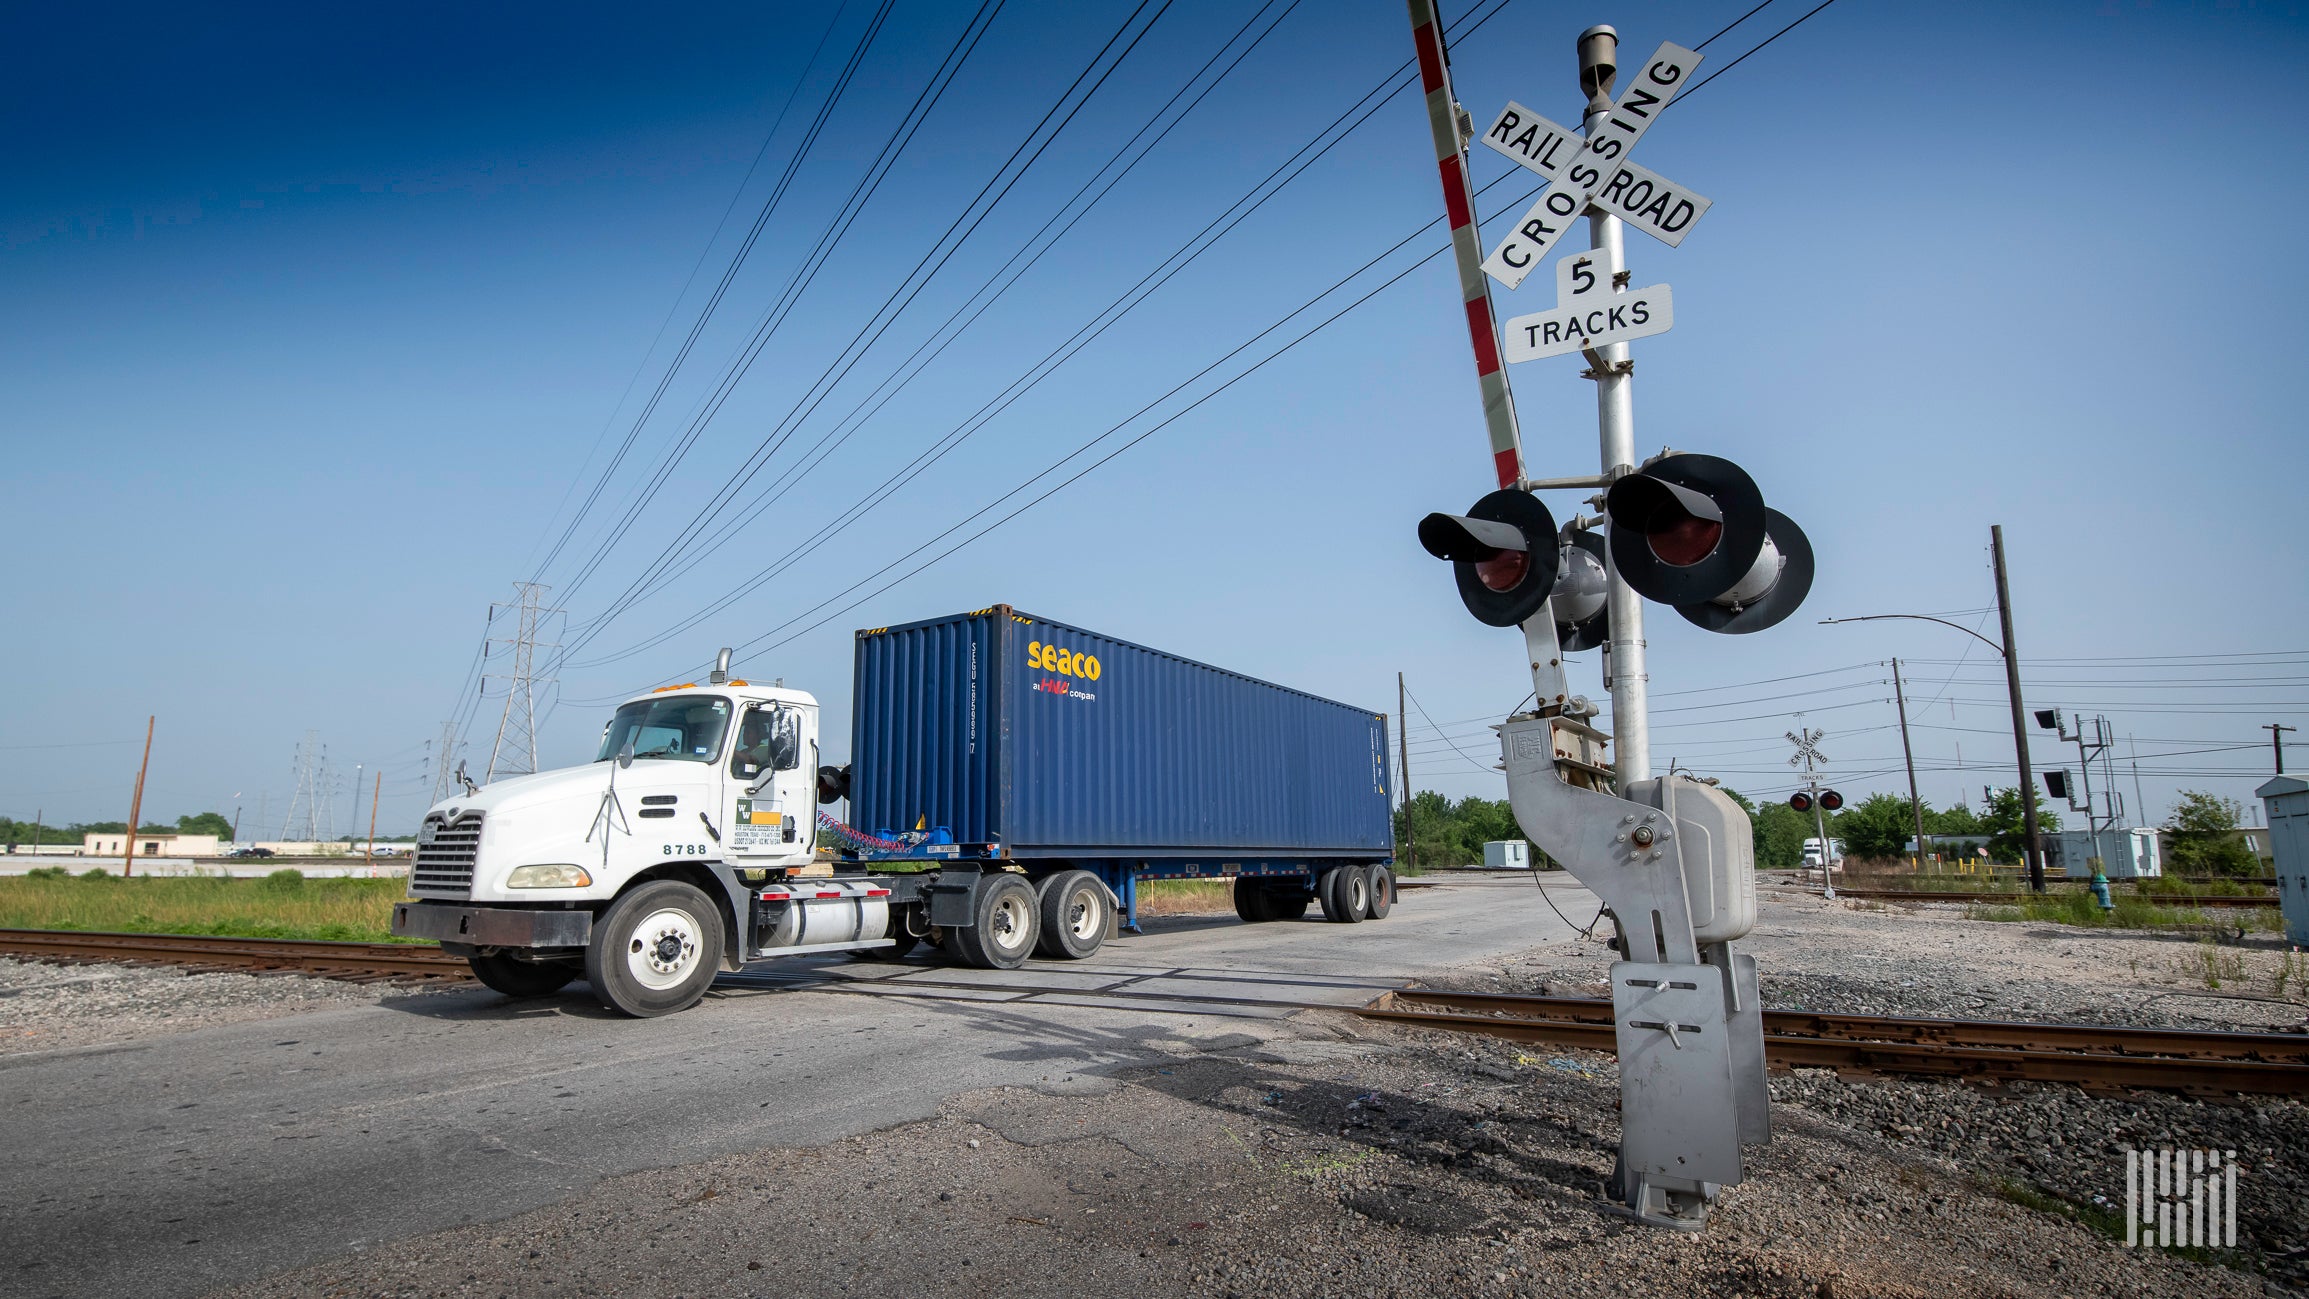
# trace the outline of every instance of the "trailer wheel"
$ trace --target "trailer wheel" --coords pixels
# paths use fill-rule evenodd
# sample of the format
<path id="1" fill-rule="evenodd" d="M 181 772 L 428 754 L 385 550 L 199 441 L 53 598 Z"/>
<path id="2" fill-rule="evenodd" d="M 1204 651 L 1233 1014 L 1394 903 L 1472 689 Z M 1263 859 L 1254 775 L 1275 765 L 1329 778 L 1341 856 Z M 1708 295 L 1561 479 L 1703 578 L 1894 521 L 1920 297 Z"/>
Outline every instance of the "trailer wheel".
<path id="1" fill-rule="evenodd" d="M 721 913 L 698 888 L 677 880 L 657 880 L 633 890 L 616 901 L 597 923 L 585 961 L 586 978 L 605 1007 L 633 1017 L 654 1017 L 685 1009 L 700 999 L 716 975 L 723 947 Z"/>
<path id="2" fill-rule="evenodd" d="M 1304 918 L 1314 897 L 1312 893 L 1294 884 L 1269 884 L 1263 891 L 1266 896 L 1265 904 L 1271 919 L 1278 921 L 1296 921 Z"/>
<path id="3" fill-rule="evenodd" d="M 1320 889 L 1320 898 L 1326 917 L 1333 922 L 1354 923 L 1365 919 L 1369 912 L 1369 881 L 1357 867 L 1333 867 L 1324 872 Z"/>
<path id="4" fill-rule="evenodd" d="M 580 970 L 574 963 L 564 962 L 545 963 L 520 960 L 506 952 L 470 955 L 467 960 L 477 979 L 490 989 L 508 997 L 521 998 L 541 997 L 554 993 L 578 977 Z"/>
<path id="5" fill-rule="evenodd" d="M 1369 918 L 1379 920 L 1387 917 L 1395 900 L 1395 883 L 1391 870 L 1382 864 L 1361 868 L 1367 879 L 1369 904 L 1368 910 Z"/>
<path id="6" fill-rule="evenodd" d="M 982 880 L 973 905 L 973 926 L 947 931 L 947 948 L 967 965 L 988 969 L 1017 969 L 1036 948 L 1040 914 L 1032 887 L 1020 876 L 1004 872 Z"/>
<path id="7" fill-rule="evenodd" d="M 1277 919 L 1274 906 L 1275 898 L 1262 881 L 1237 876 L 1232 890 L 1234 907 L 1240 919 L 1246 923 L 1263 923 Z"/>
<path id="8" fill-rule="evenodd" d="M 1037 888 L 1040 932 L 1036 950 L 1043 956 L 1062 959 L 1081 959 L 1094 953 L 1102 945 L 1112 913 L 1104 887 L 1091 872 L 1078 869 L 1060 872 L 1043 880 Z"/>

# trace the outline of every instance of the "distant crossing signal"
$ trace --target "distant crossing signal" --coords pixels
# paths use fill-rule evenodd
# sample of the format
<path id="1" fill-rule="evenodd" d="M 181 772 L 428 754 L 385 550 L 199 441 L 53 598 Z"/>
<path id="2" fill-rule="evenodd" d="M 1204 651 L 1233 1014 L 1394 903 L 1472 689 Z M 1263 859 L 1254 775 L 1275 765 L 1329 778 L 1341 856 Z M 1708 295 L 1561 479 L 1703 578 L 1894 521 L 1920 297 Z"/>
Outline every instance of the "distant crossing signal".
<path id="1" fill-rule="evenodd" d="M 1788 801 L 1791 808 L 1798 812 L 1809 812 L 1813 805 L 1813 799 L 1808 792 L 1799 791 L 1791 796 Z"/>
<path id="2" fill-rule="evenodd" d="M 1841 810 L 1844 805 L 1844 800 L 1838 791 L 1830 789 L 1821 791 L 1819 795 L 1819 805 L 1823 811 L 1833 813 Z"/>

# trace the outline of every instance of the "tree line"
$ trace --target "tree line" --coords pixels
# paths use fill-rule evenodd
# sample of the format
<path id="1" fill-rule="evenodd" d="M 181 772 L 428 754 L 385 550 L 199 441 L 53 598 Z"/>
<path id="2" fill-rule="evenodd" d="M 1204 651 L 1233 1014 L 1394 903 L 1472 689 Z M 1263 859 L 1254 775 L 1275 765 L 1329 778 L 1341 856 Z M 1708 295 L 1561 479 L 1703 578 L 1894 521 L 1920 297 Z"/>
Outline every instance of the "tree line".
<path id="1" fill-rule="evenodd" d="M 1506 801 L 1469 796 L 1455 802 L 1434 791 L 1419 792 L 1394 814 L 1398 857 L 1426 868 L 1480 864 L 1485 841 L 1525 839 Z M 2201 791 L 2183 791 L 2167 824 L 2164 870 L 2172 875 L 2257 874 L 2261 863 L 2239 833 L 2242 808 L 2236 801 Z M 1907 798 L 1881 791 L 1824 818 L 1829 836 L 1842 841 L 1848 860 L 1898 860 L 1906 857 L 1916 820 Z M 1995 791 L 1979 812 L 1964 804 L 1936 809 L 1926 802 L 1921 809 L 1926 839 L 1943 836 L 1985 836 L 1990 861 L 2021 862 L 2024 821 L 2020 790 L 2009 787 Z M 1751 816 L 1757 867 L 1782 870 L 1800 865 L 1804 841 L 1817 835 L 1814 818 L 1777 800 L 1759 806 L 1733 789 L 1723 790 Z M 2037 799 L 2040 828 L 2048 832 L 2060 829 L 2059 816 Z"/>
<path id="2" fill-rule="evenodd" d="M 65 825 L 43 824 L 0 817 L 0 844 L 19 845 L 80 843 L 87 834 L 121 834 L 127 830 L 125 821 L 76 822 Z M 211 811 L 182 816 L 173 826 L 149 821 L 138 829 L 139 834 L 189 834 L 216 835 L 220 840 L 230 840 L 234 834 L 231 819 L 218 812 Z"/>

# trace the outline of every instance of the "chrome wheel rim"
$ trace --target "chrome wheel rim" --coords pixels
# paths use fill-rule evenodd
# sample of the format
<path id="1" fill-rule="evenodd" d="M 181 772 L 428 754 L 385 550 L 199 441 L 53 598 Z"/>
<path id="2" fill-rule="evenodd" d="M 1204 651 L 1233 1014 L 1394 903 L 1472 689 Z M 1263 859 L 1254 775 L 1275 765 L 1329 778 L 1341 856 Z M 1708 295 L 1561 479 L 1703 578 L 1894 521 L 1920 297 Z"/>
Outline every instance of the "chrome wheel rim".
<path id="1" fill-rule="evenodd" d="M 699 921 L 683 909 L 667 907 L 651 913 L 634 928 L 627 944 L 628 971 L 638 983 L 655 991 L 676 987 L 698 967 L 703 955 Z"/>

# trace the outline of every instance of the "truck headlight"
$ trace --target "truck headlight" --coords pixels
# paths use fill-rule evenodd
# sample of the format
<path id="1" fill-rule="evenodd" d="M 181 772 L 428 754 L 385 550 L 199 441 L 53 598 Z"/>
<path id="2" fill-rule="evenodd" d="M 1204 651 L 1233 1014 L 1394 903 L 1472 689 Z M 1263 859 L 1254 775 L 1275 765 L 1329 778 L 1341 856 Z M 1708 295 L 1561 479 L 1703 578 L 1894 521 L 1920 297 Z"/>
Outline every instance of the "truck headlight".
<path id="1" fill-rule="evenodd" d="M 590 886 L 592 882 L 589 873 L 575 864 L 534 864 L 517 867 L 509 873 L 504 886 L 510 889 L 579 888 Z"/>

